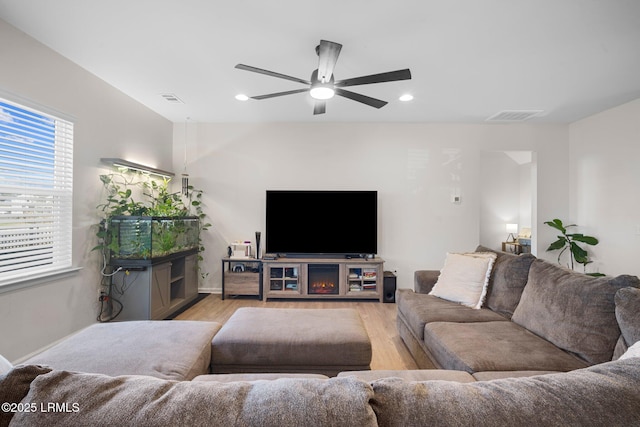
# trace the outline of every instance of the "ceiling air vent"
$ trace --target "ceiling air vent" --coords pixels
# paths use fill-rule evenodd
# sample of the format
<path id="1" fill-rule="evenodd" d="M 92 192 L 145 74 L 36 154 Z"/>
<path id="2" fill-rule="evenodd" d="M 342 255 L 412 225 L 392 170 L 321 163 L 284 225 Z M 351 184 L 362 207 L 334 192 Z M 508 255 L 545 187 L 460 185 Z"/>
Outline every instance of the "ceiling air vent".
<path id="1" fill-rule="evenodd" d="M 160 95 L 167 101 L 171 103 L 182 104 L 184 104 L 184 102 L 174 94 L 168 93 Z"/>
<path id="2" fill-rule="evenodd" d="M 486 121 L 514 122 L 518 122 L 527 120 L 538 115 L 544 111 L 542 110 L 503 110 L 486 119 Z"/>

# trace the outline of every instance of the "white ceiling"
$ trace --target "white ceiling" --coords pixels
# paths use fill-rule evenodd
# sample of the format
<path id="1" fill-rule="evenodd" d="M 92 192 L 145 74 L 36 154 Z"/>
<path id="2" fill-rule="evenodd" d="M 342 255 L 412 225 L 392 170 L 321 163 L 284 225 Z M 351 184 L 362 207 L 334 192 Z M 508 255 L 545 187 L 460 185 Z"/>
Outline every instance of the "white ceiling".
<path id="1" fill-rule="evenodd" d="M 640 0 L 326 0 L 321 2 L 305 0 L 0 0 L 0 17 L 172 121 L 219 122 L 373 121 L 390 122 L 481 122 L 502 110 L 544 110 L 539 117 L 530 118 L 529 122 L 567 123 L 640 97 Z M 243 102 L 233 99 L 237 93 L 257 95 L 305 87 L 297 83 L 235 69 L 238 62 L 306 79 L 317 66 L 315 47 L 321 38 L 344 44 L 335 71 L 336 80 L 405 68 L 411 68 L 413 80 L 353 87 L 352 91 L 389 101 L 388 105 L 379 110 L 338 96 L 328 102 L 326 115 L 313 116 L 309 94 Z M 176 94 L 185 104 L 171 104 L 160 96 L 164 93 Z M 398 97 L 408 91 L 416 97 L 409 103 L 398 102 Z"/>

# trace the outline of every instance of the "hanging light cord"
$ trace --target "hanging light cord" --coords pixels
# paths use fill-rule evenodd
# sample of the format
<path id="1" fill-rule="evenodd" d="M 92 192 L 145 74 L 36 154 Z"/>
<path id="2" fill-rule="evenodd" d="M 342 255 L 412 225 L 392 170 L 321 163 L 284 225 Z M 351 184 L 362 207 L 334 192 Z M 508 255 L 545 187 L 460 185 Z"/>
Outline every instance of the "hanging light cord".
<path id="1" fill-rule="evenodd" d="M 185 122 L 184 153 L 184 171 L 182 175 L 182 194 L 186 196 L 188 193 L 189 182 L 188 181 L 189 176 L 187 172 L 187 153 L 188 133 L 188 129 L 189 117 L 187 117 Z"/>

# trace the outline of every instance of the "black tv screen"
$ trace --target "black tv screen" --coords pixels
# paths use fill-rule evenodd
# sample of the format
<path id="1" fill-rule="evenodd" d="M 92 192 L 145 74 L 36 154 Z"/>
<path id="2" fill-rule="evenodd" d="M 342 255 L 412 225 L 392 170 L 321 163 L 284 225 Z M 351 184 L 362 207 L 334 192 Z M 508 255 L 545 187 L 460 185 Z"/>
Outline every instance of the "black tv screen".
<path id="1" fill-rule="evenodd" d="M 377 253 L 377 191 L 279 191 L 267 190 L 266 195 L 266 226 L 265 249 L 267 253 L 283 255 L 332 255 L 349 256 L 372 255 Z"/>

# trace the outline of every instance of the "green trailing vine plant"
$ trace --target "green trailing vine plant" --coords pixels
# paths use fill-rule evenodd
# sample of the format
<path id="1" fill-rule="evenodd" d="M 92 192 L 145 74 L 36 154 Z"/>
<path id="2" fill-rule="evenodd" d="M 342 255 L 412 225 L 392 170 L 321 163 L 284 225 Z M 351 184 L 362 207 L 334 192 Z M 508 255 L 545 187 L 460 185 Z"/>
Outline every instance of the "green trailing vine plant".
<path id="1" fill-rule="evenodd" d="M 103 286 L 108 285 L 112 273 L 109 269 L 110 253 L 119 253 L 119 243 L 109 226 L 109 218 L 116 216 L 139 216 L 180 218 L 181 217 L 194 216 L 198 218 L 198 234 L 197 238 L 198 250 L 197 258 L 201 277 L 205 278 L 209 273 L 203 273 L 200 266 L 203 260 L 202 253 L 205 249 L 202 243 L 202 232 L 207 230 L 212 225 L 207 222 L 202 203 L 202 190 L 196 189 L 192 186 L 188 186 L 186 194 L 169 191 L 170 179 L 155 179 L 146 173 L 131 171 L 125 169 L 115 173 L 100 175 L 105 194 L 105 201 L 97 206 L 101 214 L 100 222 L 96 226 L 98 243 L 91 251 L 101 251 L 103 258 L 103 266 L 102 270 Z M 159 235 L 159 248 L 164 251 L 170 250 L 176 243 L 175 236 L 166 233 Z M 180 227 L 180 222 L 176 222 L 176 227 Z M 151 253 L 143 253 L 144 257 Z"/>
<path id="2" fill-rule="evenodd" d="M 565 252 L 569 251 L 569 263 L 567 267 L 574 271 L 575 263 L 583 265 L 583 271 L 587 274 L 593 276 L 605 276 L 601 273 L 586 273 L 586 266 L 592 262 L 589 258 L 587 250 L 580 246 L 578 243 L 595 246 L 599 243 L 598 239 L 592 236 L 585 235 L 581 233 L 569 233 L 567 228 L 576 227 L 576 224 L 564 225 L 560 219 L 554 219 L 551 221 L 547 221 L 544 223 L 557 230 L 562 234 L 558 235 L 558 239 L 549 245 L 547 251 L 561 250 L 557 258 L 558 264 L 562 265 L 561 258 Z"/>

